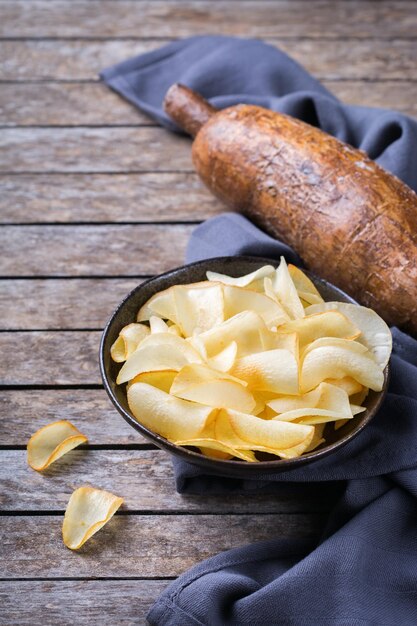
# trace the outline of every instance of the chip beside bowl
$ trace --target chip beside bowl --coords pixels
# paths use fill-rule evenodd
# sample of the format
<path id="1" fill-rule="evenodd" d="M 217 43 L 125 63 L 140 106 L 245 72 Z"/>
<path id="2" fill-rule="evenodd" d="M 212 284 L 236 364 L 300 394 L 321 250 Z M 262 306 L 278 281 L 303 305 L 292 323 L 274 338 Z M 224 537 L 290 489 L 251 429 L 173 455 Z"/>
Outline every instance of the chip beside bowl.
<path id="1" fill-rule="evenodd" d="M 384 385 L 381 392 L 370 391 L 363 404 L 366 408 L 364 412 L 357 414 L 340 428 L 335 431 L 333 423 L 326 424 L 324 434 L 325 442 L 312 451 L 295 458 L 281 459 L 262 453 L 258 453 L 259 462 L 254 463 L 238 460 L 226 460 L 211 458 L 203 455 L 197 450 L 176 445 L 142 425 L 133 415 L 128 405 L 125 385 L 116 385 L 116 379 L 123 363 L 115 363 L 111 357 L 110 350 L 123 327 L 136 321 L 137 312 L 153 295 L 174 285 L 187 284 L 206 280 L 206 272 L 210 271 L 234 277 L 239 277 L 250 273 L 265 265 L 277 266 L 279 261 L 267 258 L 241 256 L 214 258 L 183 266 L 144 282 L 127 295 L 113 314 L 103 333 L 100 349 L 100 367 L 104 386 L 113 404 L 125 420 L 146 438 L 162 449 L 188 462 L 224 475 L 242 478 L 275 473 L 293 468 L 319 459 L 334 452 L 347 443 L 361 431 L 375 415 L 385 395 L 388 380 L 389 366 L 384 369 Z M 352 298 L 336 287 L 304 270 L 326 301 L 336 301 L 357 304 Z"/>

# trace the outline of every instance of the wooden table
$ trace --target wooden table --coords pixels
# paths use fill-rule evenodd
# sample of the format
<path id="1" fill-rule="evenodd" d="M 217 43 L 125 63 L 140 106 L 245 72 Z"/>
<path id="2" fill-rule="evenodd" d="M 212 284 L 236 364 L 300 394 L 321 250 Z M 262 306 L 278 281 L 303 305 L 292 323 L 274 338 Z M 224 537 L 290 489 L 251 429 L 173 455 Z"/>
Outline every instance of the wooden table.
<path id="1" fill-rule="evenodd" d="M 170 135 L 98 82 L 98 70 L 179 37 L 208 32 L 260 37 L 285 50 L 303 64 L 339 96 L 348 102 L 397 108 L 411 115 L 417 115 L 417 10 L 413 1 L 299 0 L 224 1 L 58 0 L 0 0 L 1 56 L 0 118 L 1 130 L 0 173 L 0 322 L 1 364 L 0 473 L 1 485 L 0 624 L 124 624 L 144 623 L 147 610 L 169 581 L 202 559 L 232 547 L 280 535 L 305 536 L 318 533 L 325 517 L 326 502 L 287 497 L 182 497 L 175 493 L 169 457 L 140 438 L 115 412 L 101 388 L 96 352 L 102 327 L 118 301 L 143 278 L 183 263 L 185 244 L 196 223 L 223 210 L 201 186 L 192 172 L 189 141 Z M 65 549 L 61 539 L 62 516 L 72 489 L 87 482 L 125 497 L 126 504 L 112 522 L 77 554 Z M 44 424 L 62 418 L 70 419 L 90 438 L 90 446 L 72 452 L 41 475 L 27 468 L 25 446 L 30 435 Z"/>

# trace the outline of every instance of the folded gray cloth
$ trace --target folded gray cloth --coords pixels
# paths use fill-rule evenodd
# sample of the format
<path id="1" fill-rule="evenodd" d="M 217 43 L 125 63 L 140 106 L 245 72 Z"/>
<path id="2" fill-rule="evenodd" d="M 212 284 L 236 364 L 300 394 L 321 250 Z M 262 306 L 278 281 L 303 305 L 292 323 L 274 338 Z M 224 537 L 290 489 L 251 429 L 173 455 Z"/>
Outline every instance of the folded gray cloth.
<path id="1" fill-rule="evenodd" d="M 261 476 L 256 480 L 228 478 L 202 469 L 177 458 L 173 459 L 178 491 L 184 493 L 214 493 L 218 494 L 266 492 L 281 495 L 284 486 L 305 497 L 305 483 L 321 483 L 323 492 L 334 505 L 320 541 L 277 539 L 229 551 L 206 561 L 184 574 L 167 589 L 149 613 L 150 624 L 175 626 L 208 625 L 275 625 L 313 626 L 321 624 L 343 626 L 364 625 L 417 625 L 417 341 L 393 328 L 393 350 L 389 391 L 381 409 L 370 424 L 354 439 L 335 453 L 321 460 L 289 471 Z M 283 254 L 293 261 L 294 257 L 282 243 L 272 240 L 240 215 L 227 213 L 204 223 L 193 232 L 188 249 L 188 261 L 235 253 L 277 257 Z"/>
<path id="2" fill-rule="evenodd" d="M 368 427 L 346 446 L 323 460 L 283 473 L 267 475 L 256 481 L 221 477 L 176 459 L 174 463 L 178 491 L 191 493 L 247 493 L 270 491 L 278 493 L 285 486 L 296 491 L 300 485 L 319 484 L 332 502 L 337 498 L 320 540 L 277 539 L 232 550 L 201 563 L 172 583 L 156 602 L 148 617 L 150 624 L 161 626 L 229 625 L 274 626 L 349 626 L 370 625 L 411 626 L 417 623 L 417 342 L 393 328 L 394 347 L 389 390 L 381 410 Z M 415 189 L 417 185 L 416 147 L 417 143 L 417 122 L 398 113 L 365 107 L 343 105 L 298 65 L 283 53 L 259 41 L 207 36 L 180 41 L 103 71 L 102 76 L 107 84 L 171 130 L 176 130 L 161 109 L 164 93 L 173 82 L 181 82 L 197 90 L 219 108 L 240 102 L 254 103 L 298 117 L 360 148 Z M 295 252 L 261 232 L 240 215 L 226 214 L 206 222 L 195 230 L 188 249 L 188 261 L 228 254 L 246 254 L 275 257 L 284 254 L 289 261 L 298 262 Z"/>

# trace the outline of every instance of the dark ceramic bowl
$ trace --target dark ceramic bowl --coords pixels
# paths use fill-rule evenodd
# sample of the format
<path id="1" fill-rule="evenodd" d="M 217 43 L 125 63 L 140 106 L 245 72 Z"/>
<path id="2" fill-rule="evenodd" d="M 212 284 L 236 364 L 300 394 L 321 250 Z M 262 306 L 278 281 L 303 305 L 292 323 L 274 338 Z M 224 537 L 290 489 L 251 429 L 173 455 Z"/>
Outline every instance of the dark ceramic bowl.
<path id="1" fill-rule="evenodd" d="M 140 424 L 131 413 L 127 403 L 126 385 L 117 386 L 115 381 L 121 365 L 111 361 L 110 348 L 123 326 L 136 321 L 137 310 L 154 294 L 176 284 L 183 284 L 206 280 L 206 271 L 210 270 L 236 277 L 249 273 L 266 264 L 278 265 L 276 260 L 265 258 L 240 256 L 242 257 L 223 257 L 206 260 L 184 266 L 153 278 L 141 284 L 128 294 L 113 314 L 103 333 L 100 348 L 100 367 L 104 386 L 113 404 L 125 420 L 145 437 L 161 448 L 191 463 L 222 474 L 242 478 L 270 474 L 286 470 L 314 461 L 334 452 L 356 436 L 370 421 L 378 410 L 386 391 L 388 376 L 388 366 L 385 371 L 384 391 L 378 393 L 370 391 L 365 401 L 366 411 L 357 415 L 336 432 L 332 423 L 325 427 L 324 435 L 326 442 L 313 451 L 300 457 L 287 460 L 280 460 L 268 454 L 258 463 L 250 463 L 238 460 L 219 460 L 206 457 L 196 450 L 177 446 Z M 324 300 L 357 303 L 342 291 L 324 280 L 306 272 L 323 296 Z"/>

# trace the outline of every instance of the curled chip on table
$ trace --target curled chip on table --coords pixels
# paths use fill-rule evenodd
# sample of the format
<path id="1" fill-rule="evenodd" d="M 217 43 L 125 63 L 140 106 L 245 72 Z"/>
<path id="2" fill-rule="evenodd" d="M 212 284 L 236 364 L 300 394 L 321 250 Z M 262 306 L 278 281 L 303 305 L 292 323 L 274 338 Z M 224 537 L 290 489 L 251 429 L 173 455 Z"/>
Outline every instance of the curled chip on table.
<path id="1" fill-rule="evenodd" d="M 68 421 L 62 420 L 47 425 L 38 430 L 30 439 L 27 445 L 28 464 L 37 471 L 41 471 L 47 468 L 55 461 L 74 448 L 83 443 L 87 443 L 88 439 L 72 424 Z"/>
<path id="2" fill-rule="evenodd" d="M 107 491 L 98 489 L 91 487 L 85 486 L 77 489 L 73 492 L 70 498 L 66 510 L 62 530 L 63 540 L 65 545 L 72 550 L 77 550 L 106 524 L 124 502 L 123 498 L 114 495 Z"/>
<path id="3" fill-rule="evenodd" d="M 138 311 L 137 322 L 124 327 L 110 351 L 115 361 L 123 363 L 117 378 L 117 384 L 127 383 L 127 400 L 132 413 L 141 424 L 179 446 L 194 446 L 207 456 L 225 459 L 237 458 L 252 462 L 258 461 L 257 452 L 269 453 L 284 459 L 298 457 L 324 443 L 324 427 L 329 422 L 334 422 L 336 429 L 367 408 L 361 405 L 370 390 L 381 391 L 384 383 L 384 371 L 391 353 L 391 334 L 387 325 L 375 312 L 365 307 L 339 302 L 325 302 L 311 280 L 297 267 L 288 265 L 282 257 L 278 269 L 269 264 L 247 275 L 236 278 L 207 271 L 207 281 L 185 285 L 176 285 L 154 295 Z M 128 338 L 134 336 L 136 343 L 128 344 Z"/>

